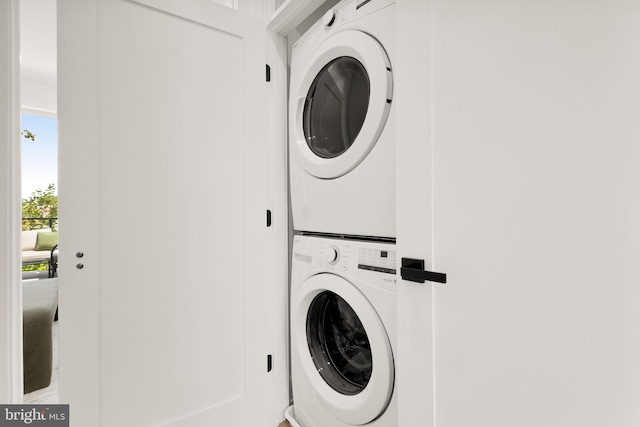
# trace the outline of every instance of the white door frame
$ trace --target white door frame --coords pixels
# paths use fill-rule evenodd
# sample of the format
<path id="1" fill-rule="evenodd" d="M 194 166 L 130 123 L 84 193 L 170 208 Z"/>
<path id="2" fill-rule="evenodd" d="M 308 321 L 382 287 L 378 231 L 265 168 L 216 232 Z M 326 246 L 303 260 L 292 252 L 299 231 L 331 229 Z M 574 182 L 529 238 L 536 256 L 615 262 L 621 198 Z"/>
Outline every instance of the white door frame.
<path id="1" fill-rule="evenodd" d="M 0 346 L 4 349 L 0 356 L 0 402 L 21 403 L 23 387 L 22 366 L 22 300 L 20 272 L 20 159 L 20 115 L 19 92 L 19 0 L 0 1 L 0 135 L 0 158 L 4 163 L 0 168 L 3 172 L 0 176 L 0 269 L 0 302 L 2 306 L 0 318 Z"/>
<path id="2" fill-rule="evenodd" d="M 415 189 L 416 170 L 407 168 L 407 162 L 397 167 L 397 197 L 404 208 L 397 211 L 398 254 L 408 257 L 420 257 L 426 260 L 427 268 L 432 267 L 433 254 L 432 237 L 432 218 L 416 217 L 411 206 L 416 206 L 415 212 L 425 212 L 424 205 L 430 206 L 432 199 L 431 169 L 432 119 L 432 103 L 423 101 L 431 98 L 431 21 L 425 26 L 424 16 L 431 18 L 432 1 L 396 0 L 396 23 L 403 22 L 397 28 L 396 81 L 417 81 L 421 79 L 429 82 L 416 91 L 416 86 L 398 84 L 394 89 L 396 96 L 394 102 L 399 111 L 397 115 L 397 139 L 402 142 L 397 149 L 397 159 L 402 157 L 403 161 L 412 160 L 420 171 L 421 188 Z M 433 283 L 420 284 L 399 280 L 398 285 L 398 303 L 397 328 L 407 333 L 398 337 L 398 354 L 396 362 L 396 388 L 398 395 L 398 427 L 414 426 L 417 419 L 427 427 L 434 425 L 433 326 Z M 279 94 L 287 94 L 287 47 L 286 36 L 305 20 L 311 13 L 324 4 L 324 0 L 298 0 L 284 3 L 275 13 L 267 26 L 269 42 L 267 57 L 284 70 L 272 68 L 272 78 L 281 88 Z M 269 123 L 278 123 L 278 111 L 286 112 L 286 96 L 283 107 L 279 105 L 269 110 Z M 415 47 L 416 29 L 420 32 L 419 38 L 426 41 L 417 55 Z M 422 135 L 421 153 L 413 151 L 416 144 L 412 142 L 415 135 Z M 401 365 L 421 368 L 418 372 L 407 369 L 402 369 Z M 416 382 L 422 384 L 418 391 L 411 389 Z M 286 136 L 286 119 L 280 133 Z M 416 198 L 416 189 L 420 197 Z"/>
<path id="3" fill-rule="evenodd" d="M 434 237 L 432 206 L 433 183 L 432 179 L 433 161 L 432 157 L 433 135 L 432 48 L 432 1 L 396 0 L 397 46 L 395 70 L 396 80 L 395 99 L 397 124 L 396 153 L 396 221 L 398 262 L 402 257 L 424 259 L 426 270 L 432 270 L 434 261 L 433 244 Z M 434 363 L 434 286 L 443 286 L 432 282 L 418 283 L 402 280 L 398 276 L 397 299 L 397 329 L 402 332 L 397 337 L 396 382 L 398 409 L 398 427 L 409 427 L 419 422 L 424 427 L 435 426 Z"/>
<path id="4" fill-rule="evenodd" d="M 272 425 L 277 425 L 284 420 L 284 411 L 289 405 L 290 400 L 289 367 L 288 311 L 289 291 L 288 287 L 289 263 L 289 252 L 288 229 L 289 225 L 287 155 L 287 121 L 286 117 L 287 93 L 287 48 L 285 36 L 267 31 L 266 38 L 266 59 L 271 71 L 271 79 L 266 88 L 267 103 L 272 107 L 266 109 L 267 135 L 267 180 L 267 204 L 272 213 L 272 222 L 267 238 L 270 246 L 275 250 L 268 255 L 267 265 L 268 273 L 279 286 L 273 292 L 272 299 L 275 309 L 270 319 L 274 339 L 273 346 L 274 355 L 273 364 L 274 381 L 273 416 Z"/>

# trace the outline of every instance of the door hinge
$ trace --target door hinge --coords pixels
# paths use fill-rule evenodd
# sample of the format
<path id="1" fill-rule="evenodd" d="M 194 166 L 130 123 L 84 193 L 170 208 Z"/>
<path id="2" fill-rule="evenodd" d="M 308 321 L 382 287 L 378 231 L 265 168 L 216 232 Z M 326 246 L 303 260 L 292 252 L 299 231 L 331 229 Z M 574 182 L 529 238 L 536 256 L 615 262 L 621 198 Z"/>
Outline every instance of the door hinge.
<path id="1" fill-rule="evenodd" d="M 267 356 L 267 372 L 271 372 L 272 370 L 272 355 L 270 354 L 268 355 Z"/>
<path id="2" fill-rule="evenodd" d="M 266 213 L 266 223 L 267 227 L 270 227 L 272 224 L 272 215 L 271 210 L 267 210 Z"/>
<path id="3" fill-rule="evenodd" d="M 269 65 L 267 63 L 266 66 L 266 81 L 269 82 L 271 81 L 271 69 Z"/>

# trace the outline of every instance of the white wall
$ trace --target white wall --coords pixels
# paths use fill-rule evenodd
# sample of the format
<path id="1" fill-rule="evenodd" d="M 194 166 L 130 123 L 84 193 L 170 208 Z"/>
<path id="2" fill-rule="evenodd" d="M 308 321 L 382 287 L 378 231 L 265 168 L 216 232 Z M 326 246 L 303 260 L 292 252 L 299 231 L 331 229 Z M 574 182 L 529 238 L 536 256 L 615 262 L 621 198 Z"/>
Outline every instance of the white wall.
<path id="1" fill-rule="evenodd" d="M 20 63 L 21 105 L 23 112 L 54 117 L 57 110 L 57 21 L 56 17 L 57 5 L 55 0 L 19 0 L 20 6 Z"/>
<path id="2" fill-rule="evenodd" d="M 20 268 L 19 247 L 20 211 L 19 206 L 19 125 L 18 48 L 18 38 L 17 29 L 18 7 L 17 0 L 0 1 L 0 350 L 0 402 L 8 402 L 19 403 L 22 395 L 22 366 L 21 349 L 22 343 L 21 324 L 22 320 L 19 272 Z"/>
<path id="3" fill-rule="evenodd" d="M 57 110 L 57 80 L 40 79 L 21 72 L 21 108 L 24 113 L 49 117 L 55 117 Z"/>

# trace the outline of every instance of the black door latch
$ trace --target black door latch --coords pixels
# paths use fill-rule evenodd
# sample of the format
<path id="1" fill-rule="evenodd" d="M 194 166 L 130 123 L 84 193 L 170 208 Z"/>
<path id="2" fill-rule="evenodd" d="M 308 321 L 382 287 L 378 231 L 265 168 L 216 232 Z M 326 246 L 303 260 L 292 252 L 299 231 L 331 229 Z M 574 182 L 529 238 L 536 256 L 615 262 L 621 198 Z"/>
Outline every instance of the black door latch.
<path id="1" fill-rule="evenodd" d="M 403 280 L 405 280 L 420 283 L 427 281 L 442 283 L 446 283 L 446 274 L 424 270 L 424 260 L 407 258 L 402 258 L 401 271 L 401 276 Z"/>

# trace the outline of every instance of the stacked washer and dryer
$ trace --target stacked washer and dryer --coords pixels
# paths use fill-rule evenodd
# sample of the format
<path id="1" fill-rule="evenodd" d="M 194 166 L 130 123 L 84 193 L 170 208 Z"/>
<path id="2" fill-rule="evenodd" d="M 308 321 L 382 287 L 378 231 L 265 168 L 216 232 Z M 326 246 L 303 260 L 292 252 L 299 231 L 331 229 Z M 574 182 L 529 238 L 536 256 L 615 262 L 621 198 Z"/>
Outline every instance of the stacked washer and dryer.
<path id="1" fill-rule="evenodd" d="M 289 108 L 290 188 L 295 234 L 293 242 L 290 309 L 293 406 L 286 415 L 292 423 L 305 427 L 342 427 L 366 425 L 372 427 L 395 427 L 397 423 L 394 356 L 396 329 L 395 174 L 395 125 L 393 105 L 393 68 L 395 37 L 395 0 L 343 0 L 331 9 L 298 40 L 292 47 Z"/>

